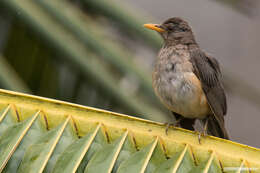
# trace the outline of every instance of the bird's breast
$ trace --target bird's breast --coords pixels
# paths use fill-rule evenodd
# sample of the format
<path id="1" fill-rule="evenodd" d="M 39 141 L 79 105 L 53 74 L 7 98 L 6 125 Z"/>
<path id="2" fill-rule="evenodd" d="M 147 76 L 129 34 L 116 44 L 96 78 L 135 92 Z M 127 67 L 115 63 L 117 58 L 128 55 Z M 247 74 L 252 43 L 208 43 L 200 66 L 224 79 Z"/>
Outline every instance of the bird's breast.
<path id="1" fill-rule="evenodd" d="M 153 87 L 157 96 L 159 97 L 161 101 L 166 107 L 172 111 L 177 113 L 187 118 L 205 118 L 205 116 L 209 115 L 210 111 L 205 94 L 204 93 L 201 84 L 199 80 L 193 72 L 192 65 L 188 60 L 186 61 L 172 58 L 167 60 L 161 61 L 156 64 L 153 74 Z"/>

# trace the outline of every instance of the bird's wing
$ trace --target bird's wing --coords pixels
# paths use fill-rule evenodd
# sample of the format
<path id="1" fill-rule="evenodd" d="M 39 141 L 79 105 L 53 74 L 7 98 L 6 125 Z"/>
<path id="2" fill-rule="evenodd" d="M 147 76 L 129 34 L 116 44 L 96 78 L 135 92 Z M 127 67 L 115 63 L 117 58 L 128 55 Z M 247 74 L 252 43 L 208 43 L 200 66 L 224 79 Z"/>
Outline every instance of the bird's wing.
<path id="1" fill-rule="evenodd" d="M 209 105 L 214 115 L 214 117 L 218 123 L 223 132 L 225 132 L 224 123 L 224 115 L 226 114 L 227 110 L 226 97 L 223 86 L 222 81 L 222 77 L 219 65 L 216 59 L 212 57 L 207 56 L 206 54 L 199 49 L 192 49 L 190 52 L 191 58 L 191 62 L 193 66 L 195 75 L 196 75 L 201 82 L 202 86 L 202 88 L 206 96 Z"/>

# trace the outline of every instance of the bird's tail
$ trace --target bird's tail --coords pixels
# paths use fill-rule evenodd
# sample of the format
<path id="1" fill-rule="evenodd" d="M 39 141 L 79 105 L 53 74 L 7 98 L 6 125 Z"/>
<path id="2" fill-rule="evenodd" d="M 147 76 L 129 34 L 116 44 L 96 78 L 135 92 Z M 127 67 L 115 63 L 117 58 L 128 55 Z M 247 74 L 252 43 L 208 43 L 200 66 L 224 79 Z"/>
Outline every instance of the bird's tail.
<path id="1" fill-rule="evenodd" d="M 208 123 L 207 132 L 210 136 L 211 135 L 222 138 L 227 139 L 229 139 L 229 136 L 224 126 L 224 121 L 223 124 L 220 124 L 216 119 L 214 116 L 209 116 L 208 119 Z M 204 125 L 206 121 L 207 120 L 203 120 Z"/>

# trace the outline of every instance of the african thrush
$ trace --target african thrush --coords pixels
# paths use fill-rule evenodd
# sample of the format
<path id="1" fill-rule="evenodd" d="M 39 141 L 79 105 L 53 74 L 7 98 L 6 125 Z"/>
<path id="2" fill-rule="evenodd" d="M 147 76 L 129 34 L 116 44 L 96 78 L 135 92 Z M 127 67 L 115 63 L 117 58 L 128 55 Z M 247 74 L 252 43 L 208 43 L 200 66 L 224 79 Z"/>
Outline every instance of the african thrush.
<path id="1" fill-rule="evenodd" d="M 152 77 L 153 81 L 153 87 L 156 94 L 160 100 L 173 114 L 176 118 L 179 125 L 184 128 L 194 130 L 193 126 L 196 119 L 200 119 L 204 121 L 205 131 L 212 135 L 223 138 L 228 139 L 228 135 L 224 125 L 224 115 L 226 114 L 227 110 L 226 98 L 222 82 L 222 77 L 218 61 L 201 50 L 199 46 L 196 42 L 191 28 L 188 23 L 180 18 L 175 17 L 167 20 L 160 25 L 156 24 L 144 24 L 145 27 L 156 31 L 161 35 L 164 40 L 164 44 L 160 51 L 156 60 Z"/>

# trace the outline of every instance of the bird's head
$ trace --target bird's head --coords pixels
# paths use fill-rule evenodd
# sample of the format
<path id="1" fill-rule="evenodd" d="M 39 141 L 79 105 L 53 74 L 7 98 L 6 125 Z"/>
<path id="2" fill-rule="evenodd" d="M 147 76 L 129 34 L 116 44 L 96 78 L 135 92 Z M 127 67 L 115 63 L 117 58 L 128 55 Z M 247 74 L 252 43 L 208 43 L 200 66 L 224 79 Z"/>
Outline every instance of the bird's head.
<path id="1" fill-rule="evenodd" d="M 174 17 L 167 20 L 161 24 L 144 24 L 144 27 L 157 31 L 163 38 L 166 42 L 170 42 L 178 44 L 180 43 L 183 44 L 190 44 L 195 43 L 195 41 L 191 28 L 188 24 L 187 22 L 182 19 L 177 17 Z"/>

